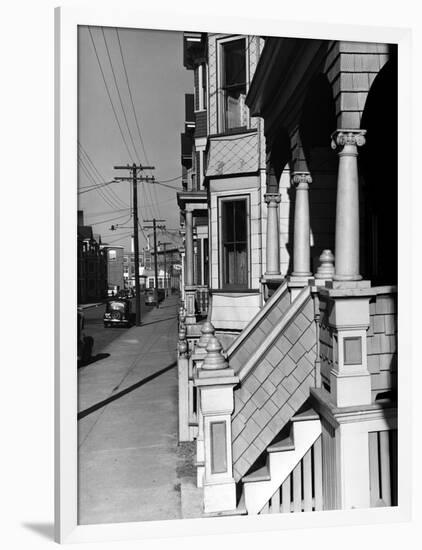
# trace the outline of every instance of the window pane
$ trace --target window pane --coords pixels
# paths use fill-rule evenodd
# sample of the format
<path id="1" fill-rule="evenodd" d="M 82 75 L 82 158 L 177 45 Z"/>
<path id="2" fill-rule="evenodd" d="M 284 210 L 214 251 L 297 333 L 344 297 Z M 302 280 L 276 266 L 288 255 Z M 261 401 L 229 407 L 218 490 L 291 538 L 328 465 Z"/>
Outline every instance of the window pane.
<path id="1" fill-rule="evenodd" d="M 224 57 L 224 81 L 223 85 L 226 87 L 241 84 L 245 84 L 246 80 L 245 46 L 245 39 L 240 39 L 225 44 L 223 47 Z"/>
<path id="2" fill-rule="evenodd" d="M 222 201 L 222 259 L 223 263 L 222 270 L 222 283 L 224 287 L 248 287 L 248 256 L 247 233 L 247 214 L 246 207 L 247 203 L 245 199 L 229 201 Z"/>
<path id="3" fill-rule="evenodd" d="M 247 240 L 246 214 L 246 204 L 244 200 L 234 202 L 234 226 L 235 240 L 238 241 L 242 241 L 242 242 Z"/>
<path id="4" fill-rule="evenodd" d="M 246 66 L 245 43 L 243 38 L 238 40 L 232 41 L 223 45 L 223 81 L 222 86 L 224 90 L 224 107 L 225 113 L 224 120 L 226 129 L 237 128 L 242 127 L 246 125 L 246 110 L 245 106 L 246 90 Z"/>
<path id="5" fill-rule="evenodd" d="M 223 204 L 223 210 L 222 214 L 223 222 L 222 226 L 223 238 L 223 242 L 234 242 L 234 227 L 233 223 L 234 211 L 234 202 L 230 201 L 225 201 L 221 204 Z"/>

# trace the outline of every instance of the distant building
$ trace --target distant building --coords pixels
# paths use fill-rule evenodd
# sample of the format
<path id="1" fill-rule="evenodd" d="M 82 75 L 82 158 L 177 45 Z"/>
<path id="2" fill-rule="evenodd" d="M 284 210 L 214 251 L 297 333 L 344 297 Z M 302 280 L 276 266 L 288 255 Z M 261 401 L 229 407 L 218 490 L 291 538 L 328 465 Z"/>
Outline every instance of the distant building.
<path id="1" fill-rule="evenodd" d="M 107 259 L 107 273 L 108 289 L 120 290 L 124 288 L 124 248 L 121 246 L 115 246 L 104 244 L 103 248 L 105 251 Z"/>
<path id="2" fill-rule="evenodd" d="M 84 225 L 83 211 L 78 211 L 77 243 L 78 253 L 78 285 L 77 289 L 78 303 L 83 303 L 89 301 L 103 299 L 107 293 L 107 265 L 105 253 L 101 247 L 101 239 L 100 235 L 94 234 L 91 226 Z"/>

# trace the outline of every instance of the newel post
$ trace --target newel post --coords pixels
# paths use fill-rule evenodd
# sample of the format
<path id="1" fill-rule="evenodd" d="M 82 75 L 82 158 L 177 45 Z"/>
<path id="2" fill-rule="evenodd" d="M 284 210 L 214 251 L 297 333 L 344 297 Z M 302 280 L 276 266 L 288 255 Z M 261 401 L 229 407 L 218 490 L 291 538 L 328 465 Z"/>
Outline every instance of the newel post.
<path id="1" fill-rule="evenodd" d="M 203 482 L 204 498 L 204 512 L 208 513 L 234 510 L 236 506 L 236 488 L 232 468 L 231 417 L 234 406 L 233 388 L 238 383 L 238 379 L 228 364 L 221 352 L 222 348 L 220 343 L 215 336 L 211 336 L 206 349 L 207 354 L 194 382 L 200 391 L 201 410 L 203 418 L 204 444 L 204 478 Z"/>

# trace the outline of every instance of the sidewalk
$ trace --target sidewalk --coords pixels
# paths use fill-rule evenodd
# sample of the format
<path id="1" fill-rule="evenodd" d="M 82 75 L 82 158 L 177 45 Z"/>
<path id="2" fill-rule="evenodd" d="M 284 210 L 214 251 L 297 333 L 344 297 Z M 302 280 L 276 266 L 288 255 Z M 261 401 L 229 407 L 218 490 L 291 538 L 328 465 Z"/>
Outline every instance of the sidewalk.
<path id="1" fill-rule="evenodd" d="M 110 356 L 80 369 L 78 373 L 79 394 L 78 399 L 79 473 L 79 524 L 173 519 L 199 516 L 201 496 L 195 485 L 194 448 L 192 443 L 178 445 L 177 432 L 177 371 L 176 358 L 178 297 L 170 296 L 156 309 L 152 310 L 142 319 L 143 325 L 127 330 L 102 351 Z"/>

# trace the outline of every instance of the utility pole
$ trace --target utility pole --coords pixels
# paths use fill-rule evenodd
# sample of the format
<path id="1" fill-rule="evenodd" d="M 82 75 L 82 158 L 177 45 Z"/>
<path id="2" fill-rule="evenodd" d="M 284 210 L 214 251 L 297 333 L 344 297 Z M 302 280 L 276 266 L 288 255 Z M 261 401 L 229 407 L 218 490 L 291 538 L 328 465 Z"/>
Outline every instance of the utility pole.
<path id="1" fill-rule="evenodd" d="M 144 226 L 144 229 L 153 229 L 154 245 L 154 257 L 155 279 L 155 295 L 156 307 L 159 308 L 158 299 L 158 262 L 157 243 L 156 232 L 157 228 L 161 229 L 165 229 L 165 225 L 157 226 L 157 222 L 164 222 L 167 220 L 157 220 L 155 217 L 151 220 L 146 220 L 144 221 L 154 224 L 151 226 Z"/>
<path id="2" fill-rule="evenodd" d="M 138 176 L 138 172 L 147 169 L 156 169 L 152 166 L 144 166 L 133 163 L 131 167 L 129 164 L 126 166 L 114 166 L 114 169 L 119 170 L 130 170 L 132 173 L 131 177 L 120 177 L 115 179 L 119 181 L 128 181 L 132 182 L 133 188 L 133 221 L 134 243 L 135 265 L 135 298 L 136 320 L 136 326 L 141 326 L 141 309 L 140 294 L 139 271 L 139 233 L 138 206 L 137 183 L 139 181 L 144 181 L 149 182 L 154 180 L 154 176 Z"/>
<path id="3" fill-rule="evenodd" d="M 161 243 L 159 241 L 159 245 L 163 246 L 164 267 L 164 272 L 165 276 L 164 280 L 165 291 L 166 297 L 168 294 L 168 286 L 167 259 L 167 245 L 172 244 L 171 242 L 167 242 Z"/>

